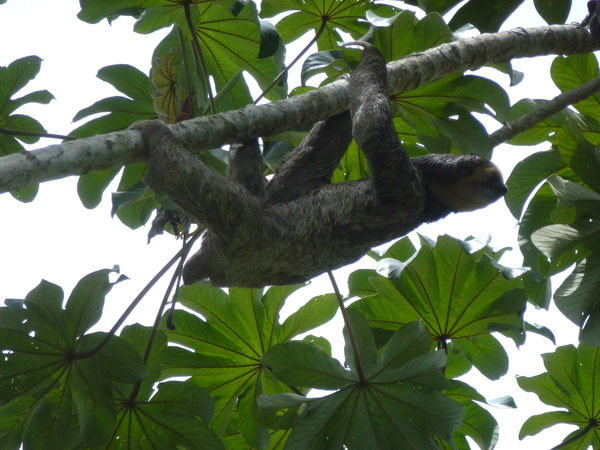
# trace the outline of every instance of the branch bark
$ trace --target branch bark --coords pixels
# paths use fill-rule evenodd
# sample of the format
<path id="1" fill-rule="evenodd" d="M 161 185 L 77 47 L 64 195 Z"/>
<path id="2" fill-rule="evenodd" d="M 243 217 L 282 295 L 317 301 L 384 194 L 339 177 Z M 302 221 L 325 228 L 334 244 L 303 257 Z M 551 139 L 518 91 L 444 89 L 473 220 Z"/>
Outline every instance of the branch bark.
<path id="1" fill-rule="evenodd" d="M 589 81 L 561 94 L 546 102 L 527 113 L 508 123 L 490 135 L 490 147 L 493 148 L 500 144 L 508 141 L 522 132 L 551 117 L 567 107 L 575 104 L 599 92 L 600 92 L 600 76 Z"/>
<path id="2" fill-rule="evenodd" d="M 521 28 L 493 34 L 485 34 L 472 38 L 441 45 L 435 48 L 408 56 L 388 64 L 390 91 L 400 93 L 437 80 L 453 73 L 477 69 L 486 64 L 506 62 L 514 58 L 559 54 L 566 55 L 600 50 L 600 43 L 593 38 L 587 29 L 579 28 L 575 25 L 556 25 L 525 29 Z M 340 81 L 303 95 L 264 105 L 249 107 L 212 116 L 202 117 L 172 125 L 172 129 L 188 148 L 199 151 L 230 143 L 240 142 L 256 136 L 267 136 L 321 120 L 344 111 L 348 104 L 347 81 Z M 0 158 L 0 193 L 63 177 L 126 165 L 144 160 L 143 145 L 139 131 L 127 130 L 92 137 L 50 146 L 37 150 L 10 155 Z"/>

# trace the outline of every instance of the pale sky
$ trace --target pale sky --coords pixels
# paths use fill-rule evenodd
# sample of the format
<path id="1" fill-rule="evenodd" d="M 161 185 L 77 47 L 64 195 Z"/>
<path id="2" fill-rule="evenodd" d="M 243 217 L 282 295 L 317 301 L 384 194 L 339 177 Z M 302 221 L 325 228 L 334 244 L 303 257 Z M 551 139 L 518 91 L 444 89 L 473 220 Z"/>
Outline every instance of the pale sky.
<path id="1" fill-rule="evenodd" d="M 154 239 L 150 245 L 145 244 L 148 228 L 132 231 L 110 216 L 110 187 L 106 192 L 101 205 L 94 210 L 86 210 L 77 198 L 75 177 L 41 184 L 38 196 L 32 204 L 22 204 L 7 194 L 0 195 L 0 255 L 0 298 L 22 298 L 44 278 L 63 287 L 67 295 L 79 279 L 92 271 L 117 265 L 132 280 L 118 284 L 108 298 L 106 311 L 99 328 L 107 330 L 138 292 L 179 248 L 179 242 L 167 235 Z M 81 109 L 103 98 L 118 94 L 113 88 L 95 77 L 98 70 L 107 65 L 128 63 L 147 73 L 150 67 L 150 54 L 163 35 L 164 31 L 145 36 L 132 33 L 133 20 L 119 19 L 110 26 L 105 21 L 92 26 L 76 19 L 78 1 L 10 0 L 0 7 L 0 66 L 6 66 L 16 59 L 30 55 L 43 57 L 40 75 L 19 95 L 46 88 L 57 98 L 48 105 L 34 105 L 21 108 L 18 113 L 34 116 L 50 133 L 67 134 L 82 123 L 72 124 L 71 119 Z M 542 449 L 557 445 L 566 434 L 565 427 L 555 427 L 525 441 L 518 441 L 518 429 L 528 416 L 550 410 L 534 396 L 519 390 L 514 379 L 516 375 L 536 375 L 544 370 L 539 353 L 554 351 L 554 347 L 548 340 L 529 334 L 526 344 L 517 352 L 511 340 L 501 339 L 511 356 L 509 373 L 500 381 L 492 382 L 477 374 L 470 374 L 468 380 L 488 399 L 509 395 L 514 396 L 520 409 L 491 411 L 500 424 L 501 439 L 497 449 Z M 435 224 L 421 227 L 419 232 L 432 238 L 445 233 L 463 239 L 470 235 L 492 235 L 491 245 L 498 248 L 508 246 L 516 248 L 516 222 L 502 200 L 484 210 L 449 217 Z M 552 58 L 514 62 L 515 68 L 525 72 L 526 78 L 519 86 L 508 89 L 512 103 L 523 97 L 550 98 L 559 92 L 550 82 L 547 67 Z M 526 320 L 550 326 L 560 344 L 576 343 L 577 329 L 554 310 L 550 313 L 534 311 L 529 307 Z M 515 164 L 532 149 L 503 146 L 496 150 L 494 159 L 507 177 Z M 291 312 L 312 296 L 332 291 L 326 278 L 318 277 L 310 287 L 300 290 L 286 307 Z M 546 25 L 533 9 L 533 0 L 527 0 L 526 8 L 519 12 L 502 29 Z M 163 292 L 159 286 L 132 315 L 133 320 L 151 324 Z M 338 357 L 343 359 L 340 328 L 334 326 L 312 334 L 324 334 L 336 347 Z M 581 21 L 585 15 L 585 0 L 574 0 L 576 11 L 569 21 Z M 522 263 L 518 251 L 509 253 L 502 263 L 516 267 Z M 350 269 L 336 271 L 336 277 L 343 285 Z M 493 77 L 507 90 L 508 79 L 496 72 Z M 44 139 L 28 149 L 40 148 L 58 142 Z M 375 268 L 367 258 L 359 266 Z M 480 73 L 487 76 L 495 71 L 488 70 Z"/>

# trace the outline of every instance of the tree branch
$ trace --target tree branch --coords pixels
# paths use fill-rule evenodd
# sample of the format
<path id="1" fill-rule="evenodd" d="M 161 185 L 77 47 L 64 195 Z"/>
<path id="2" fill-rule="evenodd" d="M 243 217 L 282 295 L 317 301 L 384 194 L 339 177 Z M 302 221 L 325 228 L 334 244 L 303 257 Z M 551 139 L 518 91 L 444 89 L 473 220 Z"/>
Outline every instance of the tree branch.
<path id="1" fill-rule="evenodd" d="M 527 130 L 546 119 L 556 114 L 570 105 L 573 105 L 599 92 L 600 90 L 600 77 L 597 77 L 587 82 L 561 94 L 537 107 L 529 112 L 508 123 L 490 135 L 490 147 L 493 148 L 500 144 L 508 141 L 522 132 Z"/>
<path id="2" fill-rule="evenodd" d="M 585 53 L 600 49 L 600 43 L 593 38 L 587 29 L 570 24 L 526 29 L 521 28 L 494 34 L 485 34 L 472 38 L 441 45 L 435 48 L 405 57 L 388 65 L 391 91 L 400 93 L 437 80 L 454 73 L 477 69 L 486 64 L 505 62 L 514 58 L 540 56 L 551 54 L 568 54 Z M 347 81 L 342 80 L 303 95 L 264 105 L 249 107 L 212 116 L 201 117 L 173 125 L 172 129 L 188 148 L 199 151 L 230 143 L 241 142 L 256 136 L 265 136 L 313 123 L 344 111 L 348 104 Z M 0 159 L 0 193 L 42 182 L 143 161 L 143 144 L 139 131 L 130 130 L 101 135 L 47 147 L 29 152 L 8 155 Z"/>

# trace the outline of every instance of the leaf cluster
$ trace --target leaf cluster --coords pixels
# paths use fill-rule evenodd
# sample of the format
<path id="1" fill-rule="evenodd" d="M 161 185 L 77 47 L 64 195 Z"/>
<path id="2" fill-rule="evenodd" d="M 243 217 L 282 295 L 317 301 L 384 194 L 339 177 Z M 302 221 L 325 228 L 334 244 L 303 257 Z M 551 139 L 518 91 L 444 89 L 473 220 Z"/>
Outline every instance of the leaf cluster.
<path id="1" fill-rule="evenodd" d="M 310 299 L 285 318 L 284 307 L 300 286 L 222 290 L 199 285 L 180 288 L 177 299 L 181 306 L 152 328 L 133 325 L 108 333 L 92 331 L 103 313 L 105 297 L 118 282 L 114 270 L 102 270 L 83 277 L 65 302 L 62 289 L 44 280 L 22 300 L 8 300 L 0 310 L 0 448 L 288 448 L 292 449 L 437 448 L 492 448 L 497 441 L 498 425 L 475 388 L 454 379 L 474 368 L 493 381 L 507 373 L 509 358 L 496 335 L 503 334 L 521 346 L 529 330 L 554 340 L 552 331 L 522 321 L 527 301 L 546 308 L 550 301 L 550 276 L 575 266 L 554 297 L 557 307 L 582 330 L 580 347 L 564 346 L 544 356 L 547 373 L 518 381 L 522 388 L 535 393 L 548 405 L 566 409 L 531 417 L 521 429 L 521 438 L 562 422 L 578 426 L 563 444 L 575 449 L 599 443 L 596 395 L 599 380 L 600 317 L 598 228 L 600 191 L 598 94 L 537 123 L 509 141 L 520 146 L 549 142 L 549 149 L 522 160 L 509 179 L 508 207 L 520 222 L 519 241 L 527 270 L 507 268 L 499 262 L 503 253 L 474 238 L 461 241 L 443 235 L 434 242 L 422 237 L 418 250 L 406 237 L 376 257 L 378 270 L 359 270 L 350 275 L 343 362 L 332 356 L 332 345 L 314 329 L 333 320 L 339 301 L 332 293 Z M 138 34 L 169 27 L 170 31 L 155 50 L 149 75 L 127 65 L 107 66 L 97 76 L 123 94 L 101 100 L 77 113 L 74 120 L 92 119 L 73 130 L 70 137 L 86 137 L 123 129 L 138 120 L 160 117 L 169 122 L 241 108 L 262 99 L 276 100 L 312 90 L 308 83 L 327 85 L 350 70 L 359 58 L 338 44 L 347 37 L 372 41 L 390 61 L 456 40 L 456 33 L 469 24 L 484 32 L 495 32 L 524 1 L 407 0 L 427 14 L 419 20 L 415 13 L 367 0 L 261 1 L 221 0 L 81 0 L 80 20 L 91 23 L 132 15 Z M 413 157 L 427 152 L 490 155 L 489 135 L 482 123 L 482 115 L 507 124 L 542 106 L 545 101 L 524 99 L 511 107 L 505 91 L 493 81 L 474 74 L 456 74 L 393 96 L 395 130 Z M 0 156 L 23 151 L 22 143 L 34 143 L 45 130 L 35 119 L 15 112 L 26 103 L 48 103 L 54 97 L 45 90 L 22 95 L 21 91 L 40 71 L 40 58 L 30 55 L 0 69 Z M 174 207 L 143 185 L 143 163 L 116 170 L 95 171 L 79 178 L 78 193 L 85 207 L 95 208 L 112 179 L 120 177 L 111 212 L 131 229 L 144 225 L 156 209 Z M 598 76 L 598 60 L 591 54 L 555 58 L 550 75 L 562 92 Z M 301 129 L 264 139 L 264 171 L 267 176 L 307 130 Z M 334 183 L 368 177 L 365 158 L 353 143 L 333 176 Z M 536 11 L 549 23 L 565 23 L 571 1 L 535 0 Z M 201 161 L 223 174 L 228 158 L 222 148 L 202 153 Z M 287 76 L 293 64 L 314 47 L 301 68 L 302 87 L 289 86 Z M 287 49 L 309 33 L 312 39 L 291 64 L 284 63 Z M 22 201 L 32 201 L 38 188 L 27 188 L 12 194 Z M 494 67 L 518 83 L 520 75 L 507 63 Z M 263 92 L 253 99 L 252 82 Z M 515 407 L 509 397 L 503 405 Z"/>
<path id="2" fill-rule="evenodd" d="M 600 183 L 597 175 L 600 171 L 598 156 L 598 120 L 597 100 L 596 95 L 573 105 L 574 110 L 566 110 L 549 118 L 514 139 L 515 143 L 528 146 L 549 140 L 551 147 L 548 151 L 536 153 L 525 159 L 516 167 L 508 181 L 509 192 L 507 203 L 513 215 L 521 220 L 519 239 L 526 266 L 533 268 L 526 283 L 533 301 L 540 306 L 548 307 L 550 294 L 549 277 L 575 265 L 575 268 L 554 294 L 556 305 L 568 318 L 581 328 L 580 340 L 590 345 L 600 346 L 600 302 L 597 267 L 600 256 L 600 227 Z M 556 58 L 552 65 L 551 75 L 558 87 L 565 91 L 598 76 L 598 62 L 593 54 Z M 529 102 L 516 104 L 511 114 L 522 114 L 540 102 Z"/>

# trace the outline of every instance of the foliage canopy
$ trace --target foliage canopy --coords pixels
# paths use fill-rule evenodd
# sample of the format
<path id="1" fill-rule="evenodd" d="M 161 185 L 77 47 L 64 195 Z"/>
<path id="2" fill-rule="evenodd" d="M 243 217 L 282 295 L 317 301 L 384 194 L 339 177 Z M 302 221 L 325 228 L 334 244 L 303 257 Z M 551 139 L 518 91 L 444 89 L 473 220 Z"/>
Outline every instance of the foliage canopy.
<path id="1" fill-rule="evenodd" d="M 62 288 L 44 280 L 22 299 L 7 299 L 0 309 L 0 448 L 66 448 L 315 449 L 418 448 L 493 448 L 498 438 L 498 425 L 475 388 L 456 378 L 474 368 L 493 381 L 507 373 L 509 358 L 497 335 L 505 335 L 521 346 L 530 331 L 554 340 L 552 331 L 524 322 L 524 310 L 529 306 L 548 308 L 553 299 L 559 310 L 581 329 L 579 346 L 563 346 L 544 356 L 547 373 L 519 379 L 519 386 L 559 410 L 530 417 L 522 426 L 520 438 L 560 423 L 577 427 L 557 448 L 580 449 L 600 444 L 600 374 L 600 116 L 598 87 L 583 98 L 567 96 L 598 78 L 598 61 L 593 53 L 557 55 L 549 74 L 560 91 L 558 112 L 546 113 L 550 101 L 523 99 L 511 106 L 507 93 L 495 82 L 478 74 L 452 74 L 427 84 L 420 83 L 419 68 L 406 63 L 405 73 L 418 87 L 392 95 L 395 126 L 410 154 L 478 152 L 490 156 L 494 140 L 482 123 L 483 115 L 505 125 L 503 140 L 515 145 L 547 144 L 548 149 L 521 160 L 509 178 L 506 203 L 519 224 L 519 243 L 525 268 L 509 268 L 500 263 L 504 250 L 492 249 L 484 239 L 421 238 L 418 249 L 409 238 L 402 238 L 381 254 L 371 252 L 378 270 L 362 269 L 350 274 L 346 298 L 330 293 L 310 299 L 282 320 L 282 307 L 299 286 L 223 290 L 198 284 L 177 289 L 177 309 L 165 312 L 168 292 L 153 327 L 118 322 L 110 332 L 89 332 L 102 315 L 111 288 L 125 278 L 117 268 L 100 270 L 83 277 L 65 302 Z M 367 0 L 282 1 L 202 0 L 80 0 L 79 20 L 92 24 L 129 15 L 136 18 L 134 32 L 145 34 L 170 26 L 170 32 L 154 50 L 152 72 L 148 75 L 129 65 L 106 66 L 97 75 L 124 95 L 102 99 L 80 111 L 73 120 L 92 119 L 70 132 L 70 137 L 83 139 L 124 129 L 137 120 L 159 117 L 170 122 L 236 110 L 264 98 L 274 101 L 316 90 L 307 81 L 328 85 L 353 68 L 358 56 L 338 45 L 345 40 L 372 40 L 390 62 L 456 40 L 467 24 L 482 32 L 495 33 L 524 0 L 492 2 L 469 0 L 406 1 L 416 12 Z M 84 207 L 95 208 L 111 181 L 119 176 L 118 191 L 112 194 L 112 213 L 132 230 L 146 224 L 158 209 L 153 232 L 187 233 L 187 223 L 163 212 L 175 206 L 152 193 L 143 183 L 144 163 L 93 172 L 79 177 L 78 193 Z M 41 58 L 27 55 L 0 69 L 0 157 L 0 164 L 46 133 L 40 122 L 16 111 L 28 103 L 48 104 L 54 97 L 46 90 L 20 94 L 40 70 Z M 264 137 L 265 174 L 272 173 L 279 160 L 307 130 L 299 129 Z M 312 331 L 331 321 L 340 307 L 344 314 L 344 362 L 332 357 L 332 344 Z M 334 183 L 368 177 L 366 162 L 353 143 L 333 176 Z M 288 86 L 285 56 L 307 32 L 312 38 L 291 65 L 304 56 L 300 86 Z M 537 0 L 534 6 L 548 24 L 564 24 L 570 11 L 570 1 Z M 225 174 L 228 152 L 219 148 L 200 153 L 199 158 L 215 170 Z M 23 203 L 34 200 L 38 187 L 24 186 L 11 194 Z M 492 66 L 517 84 L 522 77 L 508 62 Z M 571 272 L 552 296 L 549 278 L 570 268 Z M 508 40 L 491 34 L 489 44 L 508 47 Z M 589 32 L 574 26 L 567 30 L 575 38 Z M 257 97 L 248 86 L 251 77 L 262 92 Z"/>

